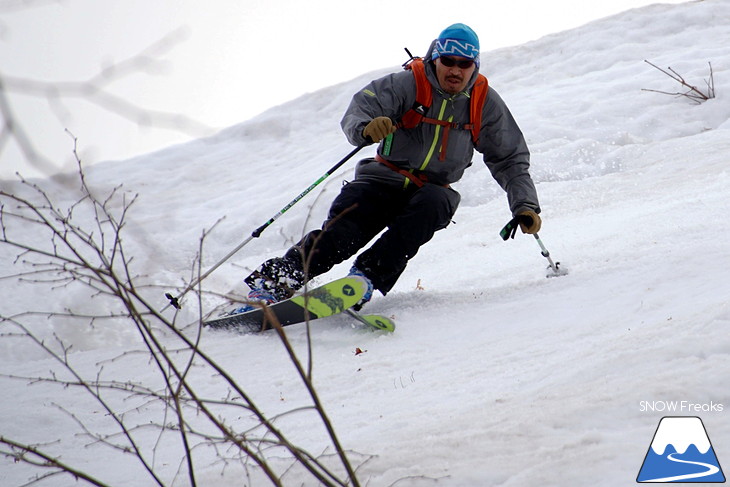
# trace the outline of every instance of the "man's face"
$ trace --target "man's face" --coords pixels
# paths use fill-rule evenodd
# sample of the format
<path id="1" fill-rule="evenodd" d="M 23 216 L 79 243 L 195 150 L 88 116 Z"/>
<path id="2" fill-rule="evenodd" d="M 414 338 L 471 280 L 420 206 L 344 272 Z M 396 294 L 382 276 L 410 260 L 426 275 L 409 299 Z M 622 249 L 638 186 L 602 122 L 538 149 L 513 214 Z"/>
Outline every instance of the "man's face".
<path id="1" fill-rule="evenodd" d="M 441 56 L 435 60 L 436 74 L 440 87 L 446 92 L 450 94 L 456 94 L 464 91 L 476 68 L 473 60 L 466 58 L 454 56 Z"/>

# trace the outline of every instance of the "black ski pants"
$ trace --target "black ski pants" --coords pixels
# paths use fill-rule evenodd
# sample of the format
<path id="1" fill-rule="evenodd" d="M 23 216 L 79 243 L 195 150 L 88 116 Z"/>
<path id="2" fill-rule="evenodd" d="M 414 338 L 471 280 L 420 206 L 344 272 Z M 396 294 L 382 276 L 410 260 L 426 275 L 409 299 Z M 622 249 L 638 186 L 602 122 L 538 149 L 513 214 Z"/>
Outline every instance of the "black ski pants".
<path id="1" fill-rule="evenodd" d="M 430 240 L 435 232 L 446 227 L 450 222 L 460 202 L 460 194 L 451 188 L 427 183 L 420 188 L 411 183 L 407 188 L 383 182 L 364 179 L 347 183 L 332 204 L 328 216 L 321 229 L 310 232 L 299 242 L 287 251 L 283 258 L 287 265 L 277 267 L 301 269 L 306 281 L 323 273 L 354 255 L 384 230 L 371 246 L 357 257 L 354 265 L 372 281 L 375 288 L 385 294 L 392 288 L 406 267 L 409 260 L 415 256 L 421 246 Z"/>

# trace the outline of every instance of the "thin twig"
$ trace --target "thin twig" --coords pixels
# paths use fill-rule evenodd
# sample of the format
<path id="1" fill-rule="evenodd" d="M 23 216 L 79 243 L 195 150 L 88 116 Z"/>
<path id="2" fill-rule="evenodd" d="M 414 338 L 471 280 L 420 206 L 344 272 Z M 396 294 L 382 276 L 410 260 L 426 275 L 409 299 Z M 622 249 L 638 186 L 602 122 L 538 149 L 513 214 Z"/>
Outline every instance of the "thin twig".
<path id="1" fill-rule="evenodd" d="M 199 252 L 191 278 L 197 274 L 198 311 L 194 326 L 178 326 L 179 312 L 170 318 L 161 314 L 136 283 L 137 275 L 132 269 L 133 256 L 127 254 L 122 237 L 134 198 L 130 199 L 116 187 L 105 197 L 98 195 L 89 187 L 75 149 L 77 141 L 73 138 L 81 185 L 76 201 L 66 209 L 60 208 L 38 184 L 23 182 L 31 191 L 29 196 L 0 191 L 0 244 L 16 250 L 20 255 L 13 261 L 24 269 L 6 277 L 46 287 L 82 285 L 104 302 L 97 313 L 66 308 L 61 311 L 27 311 L 10 316 L 0 315 L 0 321 L 4 326 L 0 339 L 27 338 L 59 364 L 59 368 L 45 377 L 26 377 L 30 384 L 49 384 L 81 390 L 100 406 L 113 427 L 112 431 L 99 431 L 81 415 L 58 404 L 58 408 L 74 419 L 83 436 L 91 438 L 90 446 L 107 445 L 139 462 L 148 478 L 142 481 L 152 485 L 169 485 L 157 464 L 157 452 L 172 446 L 181 450 L 178 474 L 187 474 L 186 484 L 196 485 L 196 450 L 211 449 L 218 453 L 218 459 L 227 465 L 229 457 L 237 457 L 246 472 L 254 466 L 274 485 L 283 485 L 282 474 L 272 461 L 274 450 L 283 451 L 322 486 L 359 486 L 356 471 L 340 443 L 312 381 L 311 363 L 307 371 L 299 362 L 275 317 L 271 318 L 312 400 L 285 413 L 267 415 L 234 376 L 201 347 L 202 295 L 200 277 L 205 231 L 201 238 Z M 24 322 L 39 316 L 77 321 L 79 326 L 112 319 L 136 331 L 146 362 L 157 372 L 160 385 L 153 387 L 130 380 L 104 380 L 109 362 L 139 357 L 130 351 L 98 363 L 93 376 L 88 379 L 72 362 L 72 347 L 55 335 L 51 341 L 36 335 Z M 276 423 L 283 415 L 315 410 L 340 462 L 335 469 L 321 456 L 315 456 L 293 443 Z M 39 476 L 45 478 L 65 472 L 85 480 L 75 467 L 65 465 L 56 458 L 49 462 L 32 459 L 25 452 L 35 453 L 32 444 L 21 452 L 0 452 L 33 466 L 51 468 L 51 473 Z M 136 424 L 132 418 L 154 407 L 161 408 L 160 417 L 148 417 Z M 219 397 L 210 397 L 211 378 L 226 391 Z M 130 404 L 124 411 L 113 405 L 120 396 Z M 14 440 L 8 438 L 4 445 L 12 445 Z M 0 377 L 18 379 L 22 377 L 5 375 Z M 200 385 L 201 376 L 209 379 Z M 158 434 L 148 435 L 150 428 Z"/>
<path id="2" fill-rule="evenodd" d="M 714 84 L 714 76 L 711 63 L 709 63 L 710 69 L 710 79 L 705 81 L 708 86 L 708 90 L 706 94 L 696 87 L 690 84 L 676 71 L 673 68 L 669 67 L 665 70 L 646 60 L 645 62 L 679 83 L 689 90 L 685 92 L 676 92 L 672 93 L 658 90 L 646 89 L 642 89 L 642 91 L 652 92 L 674 96 L 684 96 L 699 104 L 715 97 Z"/>

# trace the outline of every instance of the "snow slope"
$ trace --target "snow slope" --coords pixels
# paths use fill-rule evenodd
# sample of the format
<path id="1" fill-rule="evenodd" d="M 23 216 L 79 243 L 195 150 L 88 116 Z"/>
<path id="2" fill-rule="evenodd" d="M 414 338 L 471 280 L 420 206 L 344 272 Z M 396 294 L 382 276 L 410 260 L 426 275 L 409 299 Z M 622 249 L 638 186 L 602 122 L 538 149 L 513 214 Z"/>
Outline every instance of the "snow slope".
<path id="1" fill-rule="evenodd" d="M 730 390 L 726 387 L 730 369 L 730 247 L 730 155 L 730 1 L 707 0 L 671 6 L 653 4 L 520 46 L 483 53 L 483 71 L 505 99 L 528 138 L 545 221 L 540 235 L 554 257 L 571 269 L 568 277 L 545 279 L 545 262 L 533 238 L 521 235 L 505 244 L 497 234 L 510 217 L 504 196 L 475 154 L 475 163 L 457 187 L 464 198 L 454 223 L 420 251 L 389 296 L 373 298 L 366 311 L 394 316 L 399 329 L 392 335 L 364 332 L 340 316 L 312 327 L 315 380 L 345 447 L 362 456 L 375 455 L 358 470 L 366 485 L 431 486 L 632 486 L 660 418 L 665 415 L 701 415 L 721 464 L 730 464 Z M 174 287 L 189 275 L 201 233 L 225 216 L 206 240 L 204 268 L 215 263 L 350 150 L 339 130 L 339 119 L 353 93 L 384 70 L 309 94 L 207 138 L 127 161 L 110 162 L 88 169 L 88 182 L 101 193 L 121 183 L 126 191 L 140 195 L 132 210 L 126 238 L 144 282 Z M 30 442 L 58 439 L 48 450 L 64 453 L 64 459 L 119 486 L 139 486 L 142 473 L 111 451 L 85 444 L 76 425 L 57 405 L 103 426 L 103 420 L 83 396 L 54 387 L 1 377 L 0 435 Z M 272 414 L 308 403 L 276 337 L 205 333 L 202 346 L 223 363 Z M 352 177 L 352 162 L 205 281 L 207 291 L 244 293 L 240 279 L 263 259 L 279 253 L 322 220 L 342 181 Z M 139 347 L 136 334 L 125 328 L 43 320 L 29 325 L 48 340 L 55 334 L 73 345 L 73 359 L 92 378 L 102 363 L 106 377 L 152 383 L 158 381 L 143 357 L 111 360 Z M 97 308 L 81 291 L 55 290 L 0 278 L 3 316 L 33 309 Z M 1 373 L 45 377 L 55 366 L 27 341 L 6 336 L 0 339 Z M 678 91 L 681 87 L 644 62 L 674 69 L 702 89 L 712 61 L 718 97 L 700 104 L 643 90 Z M 290 416 L 281 426 L 314 452 L 326 447 L 319 428 L 304 416 Z M 225 486 L 246 485 L 238 473 L 202 457 L 200 484 Z M 20 486 L 34 473 L 28 466 L 0 458 L 0 485 Z M 37 182 L 70 205 L 77 187 L 71 177 Z M 695 406 L 672 412 L 642 408 L 642 402 L 684 401 Z M 287 334 L 298 351 L 306 353 L 305 327 L 293 327 Z M 10 249 L 0 247 L 1 275 L 17 272 Z M 173 479 L 178 461 L 172 457 L 157 459 Z M 68 478 L 55 477 L 41 485 L 76 485 Z M 320 280 L 343 275 L 350 263 L 344 263 Z M 205 298 L 207 310 L 226 305 L 221 299 Z M 153 422 L 157 410 L 135 412 Z M 20 189 L 16 182 L 2 181 L 3 188 Z M 173 485 L 188 485 L 183 475 Z M 183 318 L 195 320 L 192 308 Z"/>

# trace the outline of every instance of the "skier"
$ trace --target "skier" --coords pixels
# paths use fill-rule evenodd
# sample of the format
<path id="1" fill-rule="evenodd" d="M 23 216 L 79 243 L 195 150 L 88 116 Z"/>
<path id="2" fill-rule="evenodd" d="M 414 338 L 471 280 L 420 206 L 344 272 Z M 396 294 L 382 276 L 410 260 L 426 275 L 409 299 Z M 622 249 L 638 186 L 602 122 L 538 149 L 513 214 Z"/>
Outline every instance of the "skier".
<path id="1" fill-rule="evenodd" d="M 506 192 L 512 217 L 520 217 L 521 231 L 532 234 L 539 231 L 541 223 L 537 193 L 529 172 L 529 152 L 522 133 L 503 100 L 479 73 L 479 40 L 474 31 L 463 23 L 446 27 L 432 43 L 424 60 L 414 59 L 422 66 L 420 83 L 415 67 L 372 81 L 354 96 L 341 122 L 342 129 L 351 144 L 379 143 L 376 157 L 364 159 L 358 163 L 354 180 L 345 185 L 332 204 L 322 228 L 310 232 L 282 256 L 267 260 L 243 280 L 250 287 L 249 300 L 270 304 L 290 297 L 309 280 L 324 273 L 354 255 L 383 230 L 387 229 L 369 248 L 357 256 L 349 273 L 367 278 L 368 291 L 356 308 L 371 300 L 373 290 L 388 293 L 419 248 L 450 223 L 460 201 L 460 194 L 449 186 L 460 179 L 465 169 L 471 165 L 474 148 L 480 152 L 493 177 Z M 433 98 L 429 107 L 416 99 L 426 92 Z M 476 85 L 481 78 L 483 94 L 480 101 L 475 101 Z M 234 310 L 231 314 L 253 309 L 248 306 Z"/>

